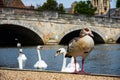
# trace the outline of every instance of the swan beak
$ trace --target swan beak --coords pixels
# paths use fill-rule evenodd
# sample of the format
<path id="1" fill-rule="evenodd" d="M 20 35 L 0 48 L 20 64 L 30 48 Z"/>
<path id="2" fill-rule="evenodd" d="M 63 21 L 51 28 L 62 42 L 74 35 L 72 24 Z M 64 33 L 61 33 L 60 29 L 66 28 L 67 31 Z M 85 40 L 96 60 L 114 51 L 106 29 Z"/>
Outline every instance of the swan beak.
<path id="1" fill-rule="evenodd" d="M 60 56 L 60 50 L 58 50 L 55 55 L 56 58 L 59 54 Z"/>
<path id="2" fill-rule="evenodd" d="M 38 45 L 37 48 L 39 50 L 40 50 L 44 47 L 39 45 Z"/>
<path id="3" fill-rule="evenodd" d="M 44 49 L 42 48 L 44 47 L 40 47 L 40 50 Z"/>

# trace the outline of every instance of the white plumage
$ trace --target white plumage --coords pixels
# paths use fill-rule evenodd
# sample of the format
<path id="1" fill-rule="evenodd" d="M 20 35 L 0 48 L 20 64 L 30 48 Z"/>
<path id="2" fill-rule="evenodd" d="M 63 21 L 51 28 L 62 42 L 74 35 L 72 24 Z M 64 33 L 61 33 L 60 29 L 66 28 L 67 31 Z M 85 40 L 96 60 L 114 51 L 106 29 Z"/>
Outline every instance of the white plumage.
<path id="1" fill-rule="evenodd" d="M 66 60 L 65 56 L 66 54 L 66 50 L 63 48 L 59 48 L 61 49 L 57 49 L 59 50 L 57 51 L 55 56 L 58 56 L 59 54 L 63 54 L 63 62 L 61 70 L 61 72 L 74 72 L 75 68 L 74 62 L 74 58 L 72 57 L 70 62 L 66 67 Z M 81 69 L 78 63 L 76 63 L 76 66 L 78 73 Z"/>
<path id="2" fill-rule="evenodd" d="M 25 67 L 25 61 L 27 60 L 27 56 L 26 58 L 25 54 L 22 53 L 22 49 L 18 50 L 20 51 L 18 58 L 17 58 L 19 66 L 19 69 L 23 69 L 24 65 Z"/>
<path id="3" fill-rule="evenodd" d="M 64 71 L 67 72 L 74 72 L 75 68 L 74 59 L 72 56 L 71 61 L 67 66 Z M 81 70 L 79 63 L 76 63 L 76 68 L 78 72 Z"/>
<path id="4" fill-rule="evenodd" d="M 41 68 L 46 69 L 47 67 L 47 63 L 46 65 L 45 61 L 41 60 L 39 61 L 37 61 L 34 66 L 34 68 Z"/>
<path id="5" fill-rule="evenodd" d="M 40 50 L 42 47 L 43 46 L 37 46 L 38 59 L 38 61 L 34 64 L 34 68 L 41 69 L 46 69 L 47 67 L 47 65 L 45 61 L 41 59 Z"/>

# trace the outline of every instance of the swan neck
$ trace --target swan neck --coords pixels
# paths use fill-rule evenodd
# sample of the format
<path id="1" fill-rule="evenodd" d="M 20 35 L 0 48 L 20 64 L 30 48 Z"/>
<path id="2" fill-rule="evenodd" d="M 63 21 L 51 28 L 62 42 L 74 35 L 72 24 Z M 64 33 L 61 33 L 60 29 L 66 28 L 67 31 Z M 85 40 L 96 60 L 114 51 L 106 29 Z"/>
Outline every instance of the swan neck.
<path id="1" fill-rule="evenodd" d="M 74 58 L 72 56 L 71 61 L 71 63 L 74 63 Z"/>
<path id="2" fill-rule="evenodd" d="M 61 71 L 65 71 L 64 70 L 66 66 L 66 59 L 64 55 L 63 56 L 63 62 Z"/>
<path id="3" fill-rule="evenodd" d="M 22 65 L 23 62 L 20 58 L 18 61 L 19 65 L 19 69 L 23 69 L 23 63 Z"/>
<path id="4" fill-rule="evenodd" d="M 41 59 L 40 50 L 37 50 L 38 54 L 38 59 L 40 62 Z"/>

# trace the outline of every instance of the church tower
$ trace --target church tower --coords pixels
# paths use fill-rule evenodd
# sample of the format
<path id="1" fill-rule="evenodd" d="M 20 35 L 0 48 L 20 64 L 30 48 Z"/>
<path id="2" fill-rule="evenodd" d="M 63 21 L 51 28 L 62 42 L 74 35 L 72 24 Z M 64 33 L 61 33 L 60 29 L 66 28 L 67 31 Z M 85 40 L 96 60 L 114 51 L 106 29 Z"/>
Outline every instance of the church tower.
<path id="1" fill-rule="evenodd" d="M 74 13 L 74 9 L 77 4 L 77 1 L 76 1 L 72 3 L 71 8 L 71 13 Z"/>
<path id="2" fill-rule="evenodd" d="M 109 10 L 110 8 L 110 0 L 91 0 L 91 1 L 93 5 L 94 8 L 95 6 L 96 10 L 95 14 L 98 15 L 106 14 Z"/>

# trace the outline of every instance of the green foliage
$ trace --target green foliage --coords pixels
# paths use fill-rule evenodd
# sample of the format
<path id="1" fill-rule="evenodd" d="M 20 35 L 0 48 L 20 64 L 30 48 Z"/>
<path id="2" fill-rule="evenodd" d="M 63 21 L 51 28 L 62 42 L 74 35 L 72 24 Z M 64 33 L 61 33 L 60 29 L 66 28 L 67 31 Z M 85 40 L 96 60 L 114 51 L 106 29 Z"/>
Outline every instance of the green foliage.
<path id="1" fill-rule="evenodd" d="M 79 1 L 75 7 L 75 11 L 73 11 L 77 14 L 92 15 L 94 15 L 95 10 L 92 5 L 90 1 L 80 1 L 80 3 Z"/>
<path id="2" fill-rule="evenodd" d="M 8 6 L 9 1 L 7 0 L 2 0 L 5 6 Z"/>
<path id="3" fill-rule="evenodd" d="M 47 0 L 47 2 L 46 2 L 41 6 L 38 7 L 38 10 L 50 10 L 57 11 L 58 9 L 58 2 L 57 4 L 56 0 Z"/>
<path id="4" fill-rule="evenodd" d="M 59 4 L 58 11 L 60 13 L 65 13 L 65 10 L 63 4 Z"/>
<path id="5" fill-rule="evenodd" d="M 117 0 L 116 4 L 116 8 L 120 8 L 120 0 Z"/>

